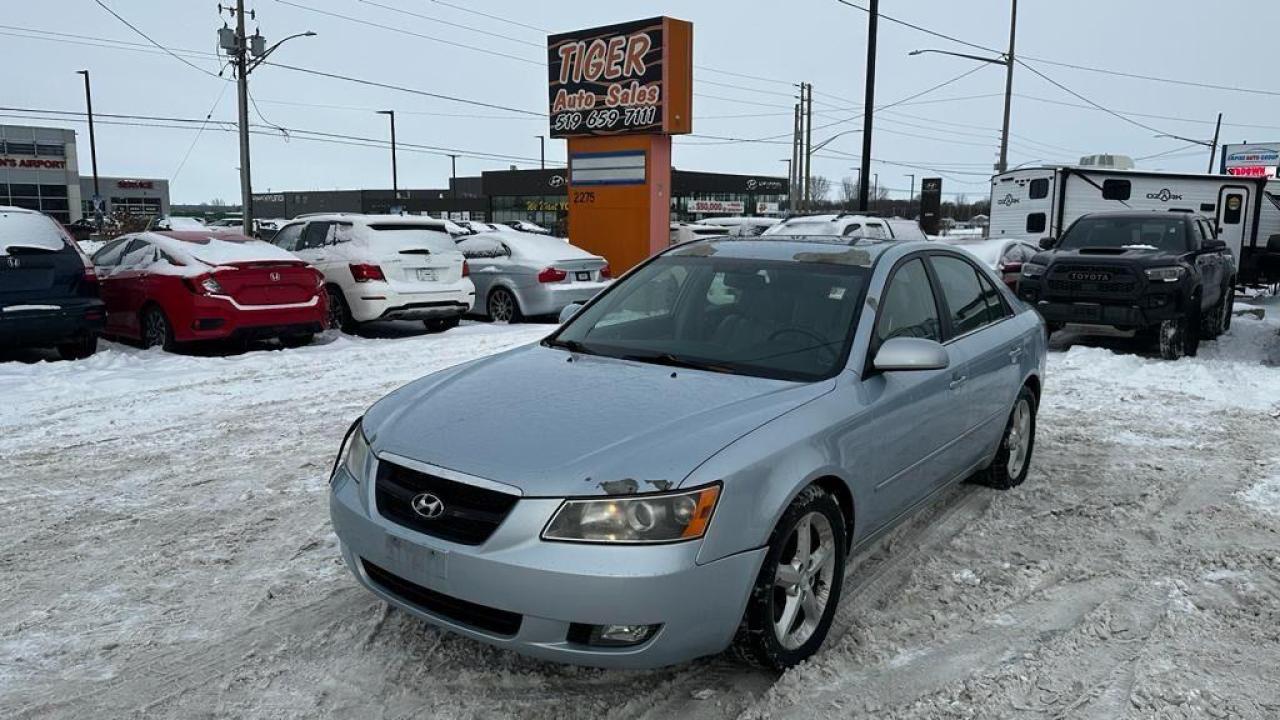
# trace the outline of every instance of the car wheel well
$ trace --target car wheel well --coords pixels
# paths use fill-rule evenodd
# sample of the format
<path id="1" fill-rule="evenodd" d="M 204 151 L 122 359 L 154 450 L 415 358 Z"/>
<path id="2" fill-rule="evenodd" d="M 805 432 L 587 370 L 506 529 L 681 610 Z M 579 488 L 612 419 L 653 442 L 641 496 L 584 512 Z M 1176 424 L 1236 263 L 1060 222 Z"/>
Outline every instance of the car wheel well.
<path id="1" fill-rule="evenodd" d="M 852 494 L 847 484 L 838 477 L 829 475 L 818 478 L 810 484 L 821 488 L 835 498 L 842 514 L 845 518 L 846 546 L 851 547 L 854 534 L 854 504 Z"/>
<path id="2" fill-rule="evenodd" d="M 1029 376 L 1024 384 L 1030 389 L 1036 401 L 1038 407 L 1041 395 L 1041 386 L 1040 379 L 1034 375 Z"/>

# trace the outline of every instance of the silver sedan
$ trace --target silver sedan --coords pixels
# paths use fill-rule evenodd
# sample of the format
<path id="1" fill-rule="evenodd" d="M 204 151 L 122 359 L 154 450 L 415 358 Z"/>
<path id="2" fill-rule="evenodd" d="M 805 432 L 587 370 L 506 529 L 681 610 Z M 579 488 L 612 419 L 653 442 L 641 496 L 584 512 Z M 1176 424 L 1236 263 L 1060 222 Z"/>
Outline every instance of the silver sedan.
<path id="1" fill-rule="evenodd" d="M 1046 354 L 1044 324 L 968 253 L 928 242 L 880 242 L 842 238 L 698 239 L 653 257 L 583 307 L 565 310 L 566 322 L 543 341 L 423 377 L 378 401 L 348 433 L 331 480 L 331 516 L 344 560 L 360 584 L 390 604 L 467 637 L 530 655 L 586 665 L 641 668 L 681 662 L 732 647 L 755 662 L 783 669 L 806 659 L 821 647 L 839 602 L 847 559 L 965 478 L 1002 490 L 1022 484 L 1030 468 Z"/>
<path id="2" fill-rule="evenodd" d="M 499 229 L 459 238 L 457 245 L 467 259 L 471 278 L 476 287 L 476 300 L 472 312 L 498 322 L 518 322 L 527 317 L 556 315 L 567 305 L 587 302 L 610 283 L 610 271 L 605 259 L 587 252 L 562 239 L 547 235 Z"/>

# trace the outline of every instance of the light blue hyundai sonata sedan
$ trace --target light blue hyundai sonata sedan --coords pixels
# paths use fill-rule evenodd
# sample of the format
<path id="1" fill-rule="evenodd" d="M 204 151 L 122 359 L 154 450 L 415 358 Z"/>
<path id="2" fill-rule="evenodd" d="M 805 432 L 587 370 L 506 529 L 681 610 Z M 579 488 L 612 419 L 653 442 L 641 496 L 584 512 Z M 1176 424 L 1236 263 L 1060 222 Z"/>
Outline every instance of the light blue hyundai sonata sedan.
<path id="1" fill-rule="evenodd" d="M 1001 490 L 1019 485 L 1029 472 L 1047 341 L 1041 319 L 967 254 L 935 243 L 774 236 L 766 238 L 715 238 L 676 246 L 650 259 L 579 309 L 545 340 L 429 375 L 395 391 L 372 406 L 346 436 L 332 477 L 331 514 L 343 557 L 360 584 L 390 604 L 464 636 L 537 657 L 594 666 L 644 668 L 673 664 L 733 647 L 750 661 L 779 669 L 793 665 L 819 650 L 839 602 L 846 559 L 955 483 L 968 478 Z"/>

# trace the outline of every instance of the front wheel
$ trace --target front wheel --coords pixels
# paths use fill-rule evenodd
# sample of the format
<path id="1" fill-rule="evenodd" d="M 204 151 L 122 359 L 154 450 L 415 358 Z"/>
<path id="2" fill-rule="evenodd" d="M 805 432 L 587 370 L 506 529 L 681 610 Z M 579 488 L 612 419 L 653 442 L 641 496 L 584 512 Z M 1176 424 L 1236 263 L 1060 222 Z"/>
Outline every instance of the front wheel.
<path id="1" fill-rule="evenodd" d="M 1159 351 L 1162 358 L 1166 360 L 1177 360 L 1184 356 L 1195 356 L 1198 350 L 1199 340 L 1199 319 L 1193 311 L 1189 311 L 1185 316 L 1163 321 L 1159 326 L 1158 337 Z M 1193 304 L 1199 301 L 1193 299 Z"/>
<path id="2" fill-rule="evenodd" d="M 835 498 L 818 486 L 812 485 L 801 492 L 787 508 L 771 536 L 763 564 L 749 598 L 746 611 L 734 642 L 735 652 L 752 664 L 781 670 L 791 667 L 813 655 L 824 642 L 840 599 L 847 551 L 845 521 Z"/>

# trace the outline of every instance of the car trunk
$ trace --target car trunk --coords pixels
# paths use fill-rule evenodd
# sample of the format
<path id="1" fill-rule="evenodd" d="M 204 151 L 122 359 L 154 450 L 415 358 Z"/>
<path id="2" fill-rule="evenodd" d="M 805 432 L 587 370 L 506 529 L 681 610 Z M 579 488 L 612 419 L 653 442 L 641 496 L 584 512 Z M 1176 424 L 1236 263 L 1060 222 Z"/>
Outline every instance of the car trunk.
<path id="1" fill-rule="evenodd" d="M 258 306 L 303 303 L 312 299 L 317 293 L 318 281 L 316 272 L 302 262 L 248 262 L 221 265 L 213 276 L 228 295 L 241 305 L 253 305 Z"/>
<path id="2" fill-rule="evenodd" d="M 375 223 L 369 225 L 368 245 L 387 281 L 395 291 L 403 293 L 430 292 L 444 285 L 456 283 L 461 279 L 463 258 L 450 236 L 431 227 L 406 223 Z"/>
<path id="3" fill-rule="evenodd" d="M 570 284 L 586 282 L 599 282 L 605 279 L 601 277 L 601 272 L 606 264 L 602 259 L 594 258 L 575 258 L 554 261 L 547 266 L 564 272 L 567 276 L 557 284 Z"/>

